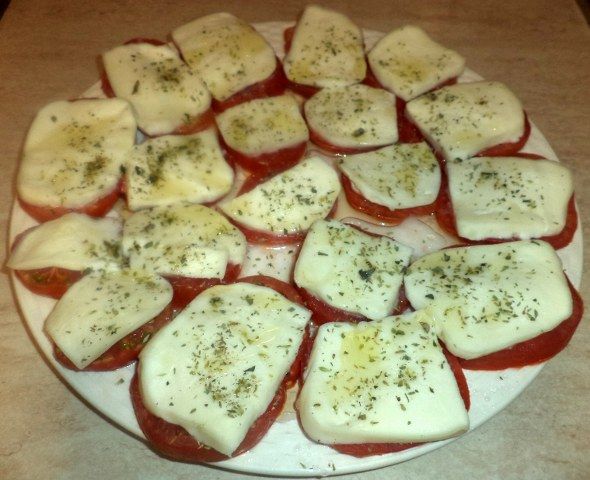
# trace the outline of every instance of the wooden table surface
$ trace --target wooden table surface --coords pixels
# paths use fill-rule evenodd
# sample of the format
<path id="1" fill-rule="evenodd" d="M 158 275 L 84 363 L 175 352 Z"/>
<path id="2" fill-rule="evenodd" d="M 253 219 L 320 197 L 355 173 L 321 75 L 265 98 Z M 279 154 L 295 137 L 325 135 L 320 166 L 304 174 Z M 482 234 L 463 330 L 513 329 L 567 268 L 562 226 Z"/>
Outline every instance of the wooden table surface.
<path id="1" fill-rule="evenodd" d="M 348 15 L 363 27 L 384 31 L 409 23 L 421 26 L 437 40 L 466 56 L 468 66 L 488 79 L 502 80 L 517 94 L 562 161 L 574 171 L 578 202 L 584 226 L 590 225 L 590 195 L 585 188 L 590 179 L 590 87 L 590 29 L 575 1 L 533 0 L 494 2 L 443 1 L 407 2 L 386 0 L 322 1 Z M 1 229 L 6 239 L 19 153 L 27 128 L 38 109 L 52 100 L 72 98 L 97 80 L 96 55 L 132 37 L 164 38 L 171 29 L 197 17 L 224 9 L 254 23 L 275 20 L 293 21 L 305 3 L 297 1 L 225 1 L 193 1 L 117 0 L 103 1 L 13 0 L 0 23 L 0 170 Z M 245 476 L 207 467 L 170 462 L 159 457 L 139 441 L 115 427 L 83 403 L 55 375 L 33 345 L 15 305 L 8 276 L 1 275 L 0 288 L 0 479 L 231 479 Z M 590 328 L 587 314 L 569 347 L 546 366 L 534 383 L 504 411 L 479 428 L 442 449 L 399 465 L 342 478 L 367 479 L 394 477 L 398 479 L 463 478 L 510 479 L 590 479 Z M 582 296 L 590 300 L 588 275 L 583 276 Z"/>

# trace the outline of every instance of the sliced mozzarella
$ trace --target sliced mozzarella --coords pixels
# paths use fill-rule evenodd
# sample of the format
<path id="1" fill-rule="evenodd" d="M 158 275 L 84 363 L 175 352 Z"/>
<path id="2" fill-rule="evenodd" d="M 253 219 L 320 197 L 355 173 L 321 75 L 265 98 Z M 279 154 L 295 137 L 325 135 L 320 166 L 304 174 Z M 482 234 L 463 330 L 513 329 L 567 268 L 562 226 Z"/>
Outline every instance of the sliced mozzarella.
<path id="1" fill-rule="evenodd" d="M 406 315 L 390 317 L 372 322 L 362 322 L 356 325 L 344 323 L 330 323 L 322 325 L 318 332 L 306 371 L 306 377 L 297 402 L 298 411 L 302 426 L 308 436 L 319 442 L 329 444 L 386 443 L 405 443 L 433 441 L 452 437 L 468 430 L 469 420 L 456 381 L 437 339 L 431 318 L 425 310 Z"/>
<path id="2" fill-rule="evenodd" d="M 95 99 L 91 100 L 60 101 L 49 104 L 40 110 L 32 124 L 26 139 L 17 180 L 17 190 L 20 198 L 29 204 L 56 207 L 77 208 L 90 204 L 114 190 L 120 179 L 124 157 L 135 141 L 136 125 L 129 103 L 120 99 Z"/>
<path id="3" fill-rule="evenodd" d="M 298 103 L 292 95 L 283 95 L 269 98 L 257 99 L 243 103 L 226 110 L 215 118 L 223 139 L 231 148 L 248 156 L 255 156 L 294 146 L 308 140 L 308 129 L 300 112 Z"/>
<path id="4" fill-rule="evenodd" d="M 368 61 L 373 73 L 383 87 L 391 91 L 404 100 L 408 101 L 438 86 L 448 80 L 458 76 L 463 72 L 465 65 L 465 59 L 454 51 L 446 48 L 435 42 L 421 29 L 415 26 L 408 25 L 392 31 L 378 42 L 368 54 Z"/>
<path id="5" fill-rule="evenodd" d="M 246 252 L 246 241 L 244 235 L 222 215 L 214 210 L 200 205 L 174 205 L 147 209 L 134 213 L 125 223 L 122 243 L 124 251 L 128 255 L 131 268 L 167 275 L 176 275 L 197 278 L 223 278 L 228 263 L 237 265 L 243 262 Z"/>
<path id="6" fill-rule="evenodd" d="M 289 80 L 296 83 L 318 87 L 332 87 L 350 85 L 360 82 L 366 75 L 366 64 L 364 56 L 364 44 L 361 30 L 349 18 L 342 14 L 316 5 L 311 5 L 306 7 L 297 23 L 292 40 L 290 49 L 284 60 L 284 70 Z"/>
<path id="7" fill-rule="evenodd" d="M 459 235 L 472 240 L 481 240 L 487 238 L 517 238 L 525 239 L 556 234 L 562 231 L 565 225 L 569 200 L 573 192 L 573 183 L 570 171 L 565 167 L 555 162 L 547 160 L 535 160 L 516 157 L 482 157 L 459 161 L 447 162 L 450 195 Z"/>
<path id="8" fill-rule="evenodd" d="M 265 412 L 297 355 L 310 312 L 271 289 L 246 283 L 228 285 L 212 287 L 201 294 L 169 324 L 155 335 L 140 355 L 139 376 L 143 403 L 150 412 L 166 421 L 182 426 L 199 442 L 230 456 L 240 444 L 256 419 Z"/>
<path id="9" fill-rule="evenodd" d="M 70 213 L 56 219 L 46 222 L 26 232 L 15 246 L 7 263 L 8 267 L 17 270 L 28 270 L 55 267 L 79 271 L 90 269 L 96 270 L 103 269 L 111 270 L 118 269 L 121 263 L 120 252 L 120 246 L 122 223 L 119 219 L 106 217 L 98 219 L 77 213 Z"/>
<path id="10" fill-rule="evenodd" d="M 310 98 L 304 105 L 305 115 L 310 128 L 331 144 L 342 147 L 357 148 L 380 146 L 395 143 L 398 139 L 397 118 L 395 102 L 395 97 L 387 91 L 363 85 L 351 85 L 351 86 L 323 89 Z"/>
<path id="11" fill-rule="evenodd" d="M 411 144 L 399 144 L 382 148 L 375 151 L 347 156 L 340 161 L 340 168 L 352 183 L 354 188 L 361 193 L 363 197 L 372 202 L 386 207 L 392 210 L 416 207 L 430 204 L 436 200 L 440 188 L 441 178 L 440 168 L 437 160 L 430 148 L 425 142 Z"/>
<path id="12" fill-rule="evenodd" d="M 216 100 L 222 101 L 245 88 L 270 77 L 276 68 L 276 57 L 273 49 L 255 29 L 243 21 L 228 13 L 217 13 L 200 18 L 178 28 L 172 32 L 172 38 L 186 61 L 201 77 Z"/>
<path id="13" fill-rule="evenodd" d="M 451 248 L 424 256 L 410 266 L 404 281 L 406 294 L 415 309 L 428 307 L 432 309 L 441 330 L 441 338 L 452 353 L 463 358 L 471 359 L 504 349 L 553 329 L 572 314 L 572 299 L 560 260 L 550 245 L 541 241 L 520 241 L 493 245 Z"/>
<path id="14" fill-rule="evenodd" d="M 294 269 L 294 280 L 297 285 L 329 305 L 349 312 L 356 313 L 373 320 L 382 318 L 391 313 L 396 304 L 405 269 L 410 261 L 412 249 L 384 236 L 373 236 L 360 231 L 353 227 L 334 220 L 328 221 L 321 220 L 314 223 L 310 229 L 303 244 Z"/>
<path id="15" fill-rule="evenodd" d="M 118 272 L 94 273 L 87 275 L 71 286 L 55 306 L 45 322 L 45 330 L 62 352 L 81 370 L 98 358 L 113 345 L 159 314 L 172 299 L 172 286 L 162 278 L 128 270 Z"/>
<path id="16" fill-rule="evenodd" d="M 418 97 L 407 104 L 406 111 L 409 117 L 419 128 L 426 137 L 448 160 L 457 158 L 465 159 L 489 147 L 508 142 L 516 142 L 524 133 L 525 118 L 521 103 L 511 91 L 502 83 L 481 81 L 482 82 L 464 83 L 445 87 Z"/>
<path id="17" fill-rule="evenodd" d="M 208 130 L 192 135 L 164 136 L 148 140 L 132 149 L 128 155 L 126 164 L 127 176 L 127 197 L 129 208 L 133 210 L 147 207 L 160 206 L 183 202 L 202 203 L 215 201 L 229 192 L 233 183 L 234 173 L 224 157 L 214 130 Z"/>
<path id="18" fill-rule="evenodd" d="M 340 192 L 340 185 L 337 172 L 319 157 L 311 157 L 304 160 L 292 168 L 273 177 L 269 180 L 258 185 L 254 189 L 220 205 L 221 210 L 232 219 L 249 228 L 279 234 L 299 233 L 308 229 L 314 221 L 325 218 L 332 208 Z"/>
<path id="19" fill-rule="evenodd" d="M 146 43 L 134 43 L 117 47 L 103 54 L 102 59 L 109 82 L 116 96 L 125 99 L 133 105 L 137 118 L 138 125 L 147 135 L 158 135 L 168 133 L 198 117 L 209 108 L 211 101 L 210 95 L 202 80 L 181 59 L 178 53 L 167 45 L 156 46 Z"/>

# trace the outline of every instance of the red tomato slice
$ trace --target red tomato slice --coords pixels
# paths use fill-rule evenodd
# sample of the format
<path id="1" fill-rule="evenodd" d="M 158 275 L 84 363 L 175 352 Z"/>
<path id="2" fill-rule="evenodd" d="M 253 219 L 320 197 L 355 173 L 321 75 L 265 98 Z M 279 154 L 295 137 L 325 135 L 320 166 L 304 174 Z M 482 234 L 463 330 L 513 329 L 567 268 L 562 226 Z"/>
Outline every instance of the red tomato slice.
<path id="1" fill-rule="evenodd" d="M 161 313 L 116 343 L 98 358 L 81 371 L 111 371 L 125 366 L 136 360 L 140 352 L 152 336 L 172 319 L 172 307 L 170 303 Z M 80 371 L 65 355 L 54 343 L 54 355 L 57 361 L 63 366 L 71 370 Z"/>
<path id="2" fill-rule="evenodd" d="M 188 135 L 200 132 L 214 126 L 215 124 L 215 117 L 212 109 L 208 109 L 208 110 L 201 114 L 196 117 L 192 118 L 186 123 L 178 127 L 173 131 L 169 134 L 176 135 Z"/>
<path id="3" fill-rule="evenodd" d="M 515 142 L 509 142 L 496 145 L 483 150 L 475 156 L 511 156 L 519 152 L 527 142 L 530 135 L 531 128 L 528 116 L 525 112 L 525 123 L 523 135 Z"/>
<path id="4" fill-rule="evenodd" d="M 220 113 L 227 109 L 242 103 L 259 98 L 263 98 L 281 95 L 284 93 L 286 86 L 286 79 L 283 70 L 281 61 L 276 57 L 276 67 L 273 73 L 266 79 L 245 88 L 223 101 L 213 100 L 212 107 L 215 113 Z"/>
<path id="5" fill-rule="evenodd" d="M 287 82 L 287 87 L 291 90 L 300 95 L 306 98 L 308 98 L 312 96 L 320 90 L 320 88 L 312 86 L 302 84 L 294 82 L 285 77 Z M 288 53 L 291 47 L 293 36 L 297 25 L 290 27 L 286 28 L 283 33 L 285 55 Z"/>
<path id="6" fill-rule="evenodd" d="M 467 239 L 459 236 L 456 227 L 456 222 L 448 187 L 448 182 L 443 170 L 443 176 L 435 213 L 437 221 L 442 230 L 458 238 L 464 243 L 468 245 L 499 243 L 510 241 L 519 240 L 519 238 L 504 239 L 488 238 L 476 241 Z M 547 242 L 553 246 L 556 250 L 567 246 L 572 240 L 578 225 L 578 219 L 575 204 L 575 199 L 573 194 L 569 201 L 566 217 L 566 222 L 563 229 L 560 233 L 550 236 L 540 237 L 539 239 Z M 535 154 L 520 153 L 510 155 L 531 159 L 542 159 L 545 158 Z"/>
<path id="7" fill-rule="evenodd" d="M 82 272 L 55 267 L 49 267 L 47 268 L 28 270 L 14 270 L 15 274 L 28 290 L 36 294 L 51 297 L 57 299 L 61 298 L 72 284 L 82 277 Z"/>
<path id="8" fill-rule="evenodd" d="M 19 197 L 19 202 L 21 206 L 31 217 L 40 222 L 44 222 L 55 219 L 67 213 L 75 212 L 85 214 L 94 217 L 103 217 L 110 211 L 120 196 L 121 188 L 121 182 L 119 182 L 113 191 L 87 205 L 81 207 L 73 208 L 58 206 L 54 206 L 56 207 L 30 204 Z"/>
<path id="9" fill-rule="evenodd" d="M 552 330 L 544 333 L 532 339 L 517 344 L 509 348 L 471 360 L 459 359 L 461 366 L 469 370 L 503 370 L 509 368 L 519 368 L 544 362 L 555 356 L 566 347 L 576 330 L 581 320 L 583 313 L 583 301 L 579 294 L 568 279 L 568 285 L 573 299 L 573 310 L 571 316 Z"/>

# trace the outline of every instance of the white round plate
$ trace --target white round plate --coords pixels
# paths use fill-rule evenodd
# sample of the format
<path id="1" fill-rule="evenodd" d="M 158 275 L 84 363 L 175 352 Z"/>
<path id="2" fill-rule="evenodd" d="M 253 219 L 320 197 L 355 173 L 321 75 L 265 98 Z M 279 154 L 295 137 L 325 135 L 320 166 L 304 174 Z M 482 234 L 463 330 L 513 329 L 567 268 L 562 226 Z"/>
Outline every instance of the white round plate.
<path id="1" fill-rule="evenodd" d="M 418 456 L 441 447 L 452 440 L 433 442 L 397 453 L 361 458 L 340 454 L 329 447 L 313 443 L 301 431 L 291 405 L 294 394 L 292 390 L 287 409 L 259 444 L 252 450 L 235 458 L 217 463 L 219 467 L 242 472 L 287 476 L 323 476 L 364 471 L 395 464 Z M 51 343 L 43 331 L 43 323 L 55 303 L 52 299 L 34 295 L 12 276 L 17 300 L 27 324 L 35 340 L 48 361 L 68 384 L 93 407 L 132 434 L 143 439 L 132 408 L 129 393 L 129 385 L 134 369 L 134 365 L 112 372 L 99 373 L 70 371 L 58 364 L 53 356 Z M 465 371 L 471 395 L 471 407 L 469 415 L 472 430 L 502 410 L 528 386 L 544 366 L 537 366 L 494 372 Z M 449 243 L 436 229 L 436 223 L 431 219 L 411 219 L 396 227 L 384 227 L 375 229 L 415 248 L 416 256 L 441 248 Z M 258 272 L 283 277 L 293 257 L 289 248 L 263 251 L 259 248 L 251 249 L 243 272 L 244 276 Z M 575 286 L 579 287 L 581 279 L 582 253 L 581 225 L 579 225 L 572 243 L 558 252 L 568 276 Z M 258 31 L 265 36 L 282 59 L 282 32 L 289 24 L 282 22 L 269 22 L 255 25 Z M 523 151 L 539 154 L 549 159 L 557 160 L 555 153 L 538 129 L 533 124 L 531 135 Z M 36 224 L 15 202 L 13 206 L 10 227 L 11 244 L 17 234 Z M 337 218 L 354 217 L 365 220 L 370 219 L 346 207 L 346 202 L 340 197 Z M 366 45 L 370 48 L 383 34 L 373 31 L 365 31 Z M 482 79 L 477 74 L 468 70 L 459 78 L 462 82 Z M 101 96 L 100 87 L 97 83 L 83 96 Z"/>

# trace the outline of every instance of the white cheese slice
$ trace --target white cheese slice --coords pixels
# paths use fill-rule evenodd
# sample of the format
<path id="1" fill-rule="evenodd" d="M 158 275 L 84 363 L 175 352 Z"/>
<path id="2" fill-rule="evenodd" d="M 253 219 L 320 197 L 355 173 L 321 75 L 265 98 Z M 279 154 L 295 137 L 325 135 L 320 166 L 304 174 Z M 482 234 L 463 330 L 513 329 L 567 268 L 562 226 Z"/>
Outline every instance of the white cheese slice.
<path id="1" fill-rule="evenodd" d="M 307 141 L 309 136 L 307 126 L 300 112 L 298 103 L 293 96 L 287 95 L 252 100 L 228 109 L 215 117 L 220 132 L 224 140 L 232 149 L 249 156 L 255 156 L 288 148 Z"/>
<path id="2" fill-rule="evenodd" d="M 276 58 L 274 50 L 258 32 L 250 25 L 228 13 L 217 13 L 200 18 L 178 28 L 172 32 L 172 37 L 187 63 L 192 67 L 203 80 L 216 100 L 222 101 L 245 88 L 266 79 L 272 75 L 276 67 Z"/>
<path id="3" fill-rule="evenodd" d="M 76 213 L 69 213 L 57 219 L 43 223 L 33 228 L 24 234 L 11 253 L 7 263 L 8 268 L 19 270 L 28 270 L 55 267 L 78 271 L 89 269 L 98 270 L 103 269 L 110 270 L 117 269 L 121 266 L 120 246 L 122 223 L 120 219 L 107 217 L 99 219 Z"/>
<path id="4" fill-rule="evenodd" d="M 135 141 L 136 125 L 130 105 L 122 99 L 92 99 L 93 100 L 60 101 L 49 104 L 39 111 L 29 130 L 25 143 L 17 181 L 17 191 L 20 198 L 26 202 L 35 205 L 55 207 L 77 208 L 90 204 L 113 191 L 120 180 L 124 157 Z"/>
<path id="5" fill-rule="evenodd" d="M 306 7 L 297 23 L 292 40 L 290 49 L 284 60 L 284 68 L 286 76 L 293 82 L 316 87 L 332 87 L 349 85 L 357 83 L 364 79 L 366 72 L 366 64 L 364 56 L 364 45 L 362 31 L 349 18 L 342 14 L 316 5 L 311 5 Z"/>
<path id="6" fill-rule="evenodd" d="M 353 227 L 334 220 L 327 221 L 319 220 L 312 225 L 301 248 L 294 270 L 294 280 L 297 285 L 331 306 L 375 320 L 386 317 L 395 308 L 405 269 L 409 263 L 413 250 L 385 236 L 375 236 L 364 233 Z"/>
<path id="7" fill-rule="evenodd" d="M 147 209 L 136 212 L 125 222 L 122 244 L 124 252 L 128 255 L 131 268 L 167 275 L 174 275 L 197 278 L 223 278 L 228 264 L 240 265 L 245 258 L 247 245 L 244 235 L 221 214 L 210 208 L 199 205 L 173 205 Z"/>
<path id="8" fill-rule="evenodd" d="M 265 412 L 297 355 L 311 312 L 270 289 L 246 283 L 212 287 L 202 293 L 168 325 L 157 333 L 140 354 L 139 371 L 140 389 L 144 405 L 153 414 L 169 422 L 182 426 L 198 441 L 226 455 L 231 455 L 240 444 L 255 420 Z"/>
<path id="9" fill-rule="evenodd" d="M 406 114 L 418 127 L 425 136 L 448 160 L 457 158 L 464 159 L 474 155 L 487 148 L 504 143 L 517 141 L 524 134 L 525 116 L 520 101 L 503 83 L 482 81 L 448 86 L 423 95 L 409 102 L 406 107 Z"/>
<path id="10" fill-rule="evenodd" d="M 319 157 L 309 157 L 290 169 L 285 171 L 258 185 L 254 189 L 231 200 L 220 204 L 220 209 L 233 220 L 249 228 L 277 234 L 286 234 L 303 232 L 309 228 L 314 221 L 325 218 L 331 210 L 340 192 L 340 184 L 336 171 Z"/>
<path id="11" fill-rule="evenodd" d="M 481 240 L 487 238 L 498 238 L 509 239 L 515 237 L 525 239 L 553 235 L 562 231 L 566 222 L 569 199 L 573 193 L 573 182 L 571 173 L 567 168 L 554 161 L 528 159 L 516 157 L 482 157 L 447 163 L 450 196 L 456 221 L 457 230 L 460 236 L 473 240 Z"/>
<path id="12" fill-rule="evenodd" d="M 311 130 L 317 133 L 331 144 L 342 147 L 355 148 L 363 148 L 387 145 L 396 142 L 398 138 L 397 118 L 395 101 L 395 97 L 390 93 L 382 89 L 373 88 L 365 85 L 352 85 L 343 87 L 324 89 L 312 96 L 304 105 L 305 115 Z"/>
<path id="13" fill-rule="evenodd" d="M 131 210 L 137 210 L 141 208 L 166 205 L 183 202 L 204 203 L 215 201 L 229 192 L 233 184 L 234 174 L 233 170 L 226 161 L 221 150 L 215 131 L 211 129 L 192 135 L 169 135 L 147 140 L 130 151 L 126 161 L 127 195 L 128 205 Z"/>
<path id="14" fill-rule="evenodd" d="M 435 441 L 455 436 L 468 430 L 469 420 L 455 378 L 438 342 L 431 318 L 426 311 L 418 311 L 407 315 L 390 317 L 372 322 L 362 322 L 356 325 L 345 323 L 330 323 L 322 325 L 318 332 L 306 371 L 306 377 L 297 402 L 297 408 L 303 429 L 311 439 L 326 444 L 405 443 Z"/>
<path id="15" fill-rule="evenodd" d="M 417 309 L 428 307 L 432 309 L 441 331 L 441 338 L 451 352 L 462 358 L 471 359 L 504 349 L 553 329 L 572 314 L 572 299 L 560 260 L 550 245 L 541 241 L 520 241 L 492 245 L 452 248 L 426 255 L 415 262 L 409 267 L 404 281 L 406 294 L 413 307 Z"/>
<path id="16" fill-rule="evenodd" d="M 339 162 L 340 169 L 350 180 L 354 189 L 361 193 L 363 197 L 374 203 L 384 206 L 392 210 L 416 207 L 431 204 L 436 200 L 441 185 L 441 176 L 439 164 L 433 152 L 425 142 L 411 144 L 404 143 L 386 147 L 370 152 L 353 155 L 348 155 Z"/>
<path id="17" fill-rule="evenodd" d="M 198 75 L 183 62 L 176 50 L 166 45 L 155 46 L 148 43 L 135 43 L 116 47 L 102 55 L 103 64 L 110 84 L 116 96 L 125 99 L 133 105 L 139 128 L 150 136 L 169 133 L 194 119 L 209 109 L 211 97 L 205 85 Z"/>
<path id="18" fill-rule="evenodd" d="M 446 81 L 459 76 L 465 68 L 465 59 L 454 51 L 444 47 L 434 41 L 419 27 L 409 25 L 394 30 L 381 39 L 368 54 L 368 61 L 374 75 L 383 87 L 393 92 L 404 101 L 408 101 L 438 86 Z"/>
<path id="19" fill-rule="evenodd" d="M 46 320 L 45 330 L 62 352 L 81 370 L 98 358 L 113 345 L 159 314 L 172 299 L 172 288 L 168 282 L 161 277 L 148 275 L 130 270 L 124 270 L 119 272 L 91 273 L 72 285 L 58 302 Z"/>

